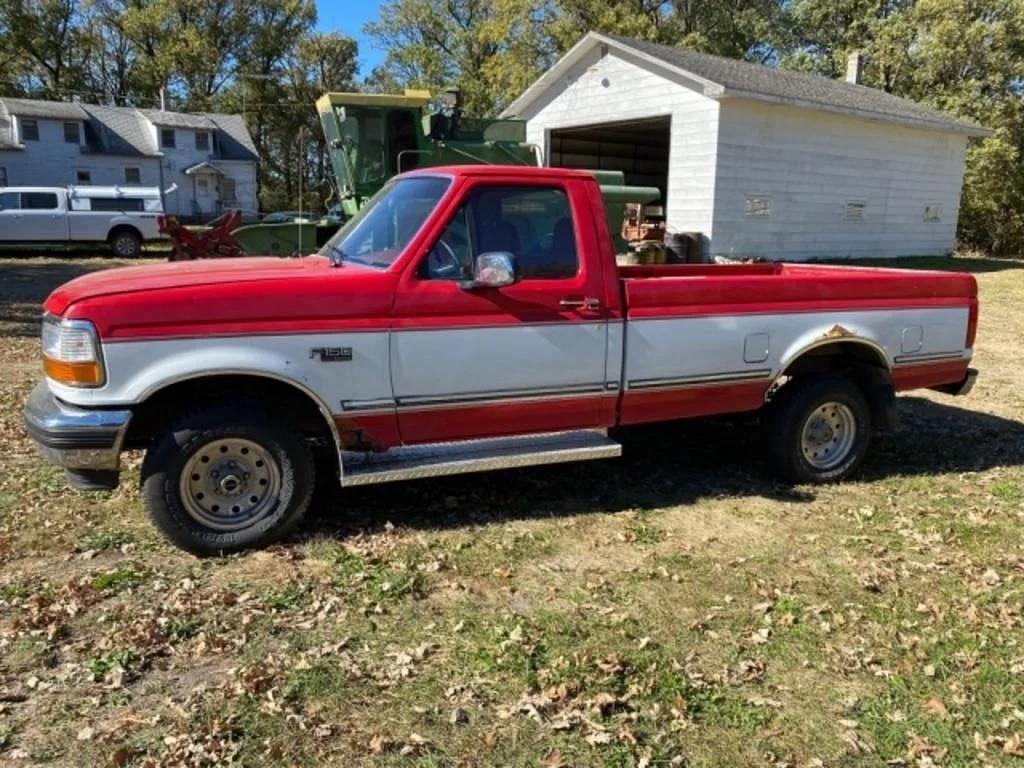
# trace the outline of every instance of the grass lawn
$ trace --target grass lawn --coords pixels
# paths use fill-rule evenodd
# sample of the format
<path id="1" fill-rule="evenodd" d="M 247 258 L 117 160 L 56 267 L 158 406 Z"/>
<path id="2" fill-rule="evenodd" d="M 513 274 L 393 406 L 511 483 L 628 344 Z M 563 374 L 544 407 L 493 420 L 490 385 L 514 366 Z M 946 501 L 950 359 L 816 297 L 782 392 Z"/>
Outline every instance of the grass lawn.
<path id="1" fill-rule="evenodd" d="M 930 260 L 923 264 L 977 272 L 983 302 L 975 363 L 982 375 L 967 399 L 922 392 L 900 398 L 901 432 L 875 442 L 861 477 L 840 486 L 790 488 L 772 481 L 750 423 L 721 421 L 666 425 L 626 433 L 624 459 L 356 489 L 321 500 L 298 535 L 281 547 L 242 556 L 200 561 L 165 544 L 143 517 L 138 500 L 138 455 L 115 493 L 80 494 L 64 488 L 61 473 L 38 460 L 21 428 L 21 406 L 38 375 L 38 304 L 56 284 L 112 260 L 0 260 L 0 752 L 0 765 L 163 766 L 702 766 L 729 767 L 1024 766 L 1024 263 L 980 259 Z"/>

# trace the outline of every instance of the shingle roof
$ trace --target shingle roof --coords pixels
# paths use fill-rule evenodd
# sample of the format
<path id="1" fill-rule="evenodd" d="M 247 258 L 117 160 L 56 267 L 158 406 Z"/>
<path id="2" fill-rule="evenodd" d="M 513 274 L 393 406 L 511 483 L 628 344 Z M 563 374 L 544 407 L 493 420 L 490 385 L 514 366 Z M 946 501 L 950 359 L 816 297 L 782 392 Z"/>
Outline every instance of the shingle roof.
<path id="1" fill-rule="evenodd" d="M 787 70 L 624 37 L 591 32 L 552 69 L 571 62 L 573 55 L 600 43 L 631 52 L 669 67 L 700 82 L 704 89 L 704 95 L 714 98 L 739 97 L 786 103 L 795 106 L 841 112 L 871 119 L 883 120 L 979 136 L 987 135 L 991 132 L 978 125 L 876 89 L 811 74 Z M 546 80 L 544 75 L 502 114 L 516 114 L 538 94 L 534 89 Z"/>
<path id="2" fill-rule="evenodd" d="M 22 149 L 15 141 L 11 115 L 58 120 L 82 120 L 86 127 L 86 144 L 91 152 L 116 155 L 155 156 L 160 153 L 150 123 L 160 126 L 215 132 L 217 139 L 218 157 L 227 160 L 258 161 L 258 153 L 242 118 L 238 115 L 214 113 L 187 113 L 130 107 L 121 107 L 0 97 L 0 149 Z"/>
<path id="3" fill-rule="evenodd" d="M 68 102 L 13 98 L 4 97 L 4 101 L 8 110 L 12 114 L 20 117 L 70 120 L 85 120 L 89 118 L 81 104 L 74 102 Z"/>
<path id="4" fill-rule="evenodd" d="M 139 112 L 156 125 L 169 127 L 199 130 L 211 130 L 215 127 L 203 113 L 188 113 L 154 109 L 140 109 Z"/>
<path id="5" fill-rule="evenodd" d="M 233 114 L 208 113 L 207 117 L 216 125 L 219 130 L 220 155 L 225 159 L 242 160 L 258 160 L 258 153 L 242 116 Z"/>
<path id="6" fill-rule="evenodd" d="M 159 151 L 146 119 L 139 110 L 134 108 L 93 105 L 83 105 L 90 117 L 90 124 L 99 141 L 100 150 L 109 154 L 124 155 L 155 156 Z"/>

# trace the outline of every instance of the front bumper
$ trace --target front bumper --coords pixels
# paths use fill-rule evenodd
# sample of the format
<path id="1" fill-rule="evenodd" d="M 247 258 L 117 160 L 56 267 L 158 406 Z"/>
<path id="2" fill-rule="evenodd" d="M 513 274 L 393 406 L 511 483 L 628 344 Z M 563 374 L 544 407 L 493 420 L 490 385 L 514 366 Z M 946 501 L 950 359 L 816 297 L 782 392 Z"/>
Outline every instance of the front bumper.
<path id="1" fill-rule="evenodd" d="M 24 418 L 26 429 L 41 454 L 50 462 L 66 469 L 69 482 L 79 489 L 116 488 L 120 454 L 132 413 L 124 409 L 86 409 L 70 405 L 55 398 L 44 380 L 34 388 L 24 408 Z"/>

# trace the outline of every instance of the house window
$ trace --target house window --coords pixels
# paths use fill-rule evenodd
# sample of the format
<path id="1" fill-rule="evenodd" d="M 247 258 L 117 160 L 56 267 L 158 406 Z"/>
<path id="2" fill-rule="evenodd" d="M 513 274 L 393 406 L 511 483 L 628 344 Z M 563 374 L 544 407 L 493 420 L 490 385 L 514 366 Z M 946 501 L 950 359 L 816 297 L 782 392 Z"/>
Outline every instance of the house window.
<path id="1" fill-rule="evenodd" d="M 76 172 L 76 184 L 91 184 L 91 170 L 79 169 Z"/>
<path id="2" fill-rule="evenodd" d="M 38 122 L 35 120 L 21 120 L 21 135 L 22 141 L 39 141 L 39 133 Z"/>
<path id="3" fill-rule="evenodd" d="M 770 216 L 770 198 L 763 196 L 746 196 L 744 204 L 744 215 L 749 216 Z"/>
<path id="4" fill-rule="evenodd" d="M 164 148 L 175 148 L 176 146 L 175 130 L 171 128 L 161 128 L 161 146 Z"/>
<path id="5" fill-rule="evenodd" d="M 925 206 L 924 213 L 924 221 L 929 222 L 937 222 L 941 220 L 942 214 L 942 208 L 941 204 L 935 203 L 930 203 Z"/>
<path id="6" fill-rule="evenodd" d="M 8 184 L 8 180 L 7 171 L 5 167 L 0 167 L 0 187 L 6 187 Z"/>
<path id="7" fill-rule="evenodd" d="M 844 218 L 848 221 L 863 221 L 864 219 L 866 204 L 864 201 L 848 201 L 846 204 Z"/>
<path id="8" fill-rule="evenodd" d="M 125 183 L 129 185 L 136 185 L 141 183 L 141 175 L 139 167 L 126 167 L 124 170 Z"/>
<path id="9" fill-rule="evenodd" d="M 75 144 L 80 144 L 79 127 L 77 122 L 65 122 L 63 125 L 64 139 L 66 143 Z"/>
<path id="10" fill-rule="evenodd" d="M 198 190 L 200 194 L 205 195 L 209 192 L 209 184 L 207 178 L 199 178 L 197 181 L 198 186 Z"/>
<path id="11" fill-rule="evenodd" d="M 210 143 L 209 139 L 210 137 L 209 133 L 205 131 L 197 131 L 195 135 L 195 147 L 197 151 L 209 151 Z"/>
<path id="12" fill-rule="evenodd" d="M 221 178 L 221 195 L 223 199 L 222 202 L 226 205 L 233 205 L 237 204 L 236 187 L 236 183 L 235 179 L 227 177 Z"/>

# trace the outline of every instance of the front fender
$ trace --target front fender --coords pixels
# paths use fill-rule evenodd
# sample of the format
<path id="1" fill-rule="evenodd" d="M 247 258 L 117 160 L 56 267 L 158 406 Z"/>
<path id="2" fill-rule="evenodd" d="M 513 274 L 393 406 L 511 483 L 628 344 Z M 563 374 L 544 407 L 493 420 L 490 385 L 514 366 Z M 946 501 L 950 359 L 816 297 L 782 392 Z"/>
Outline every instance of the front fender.
<path id="1" fill-rule="evenodd" d="M 103 347 L 108 384 L 98 389 L 79 389 L 52 384 L 55 395 L 69 403 L 92 406 L 130 405 L 143 402 L 155 392 L 177 382 L 208 375 L 231 374 L 248 374 L 278 379 L 308 391 L 328 412 L 338 413 L 342 399 L 365 400 L 391 397 L 387 335 L 380 333 L 223 337 L 198 339 L 144 340 L 107 343 Z M 322 347 L 351 348 L 352 358 L 337 362 L 324 362 L 310 351 Z"/>

